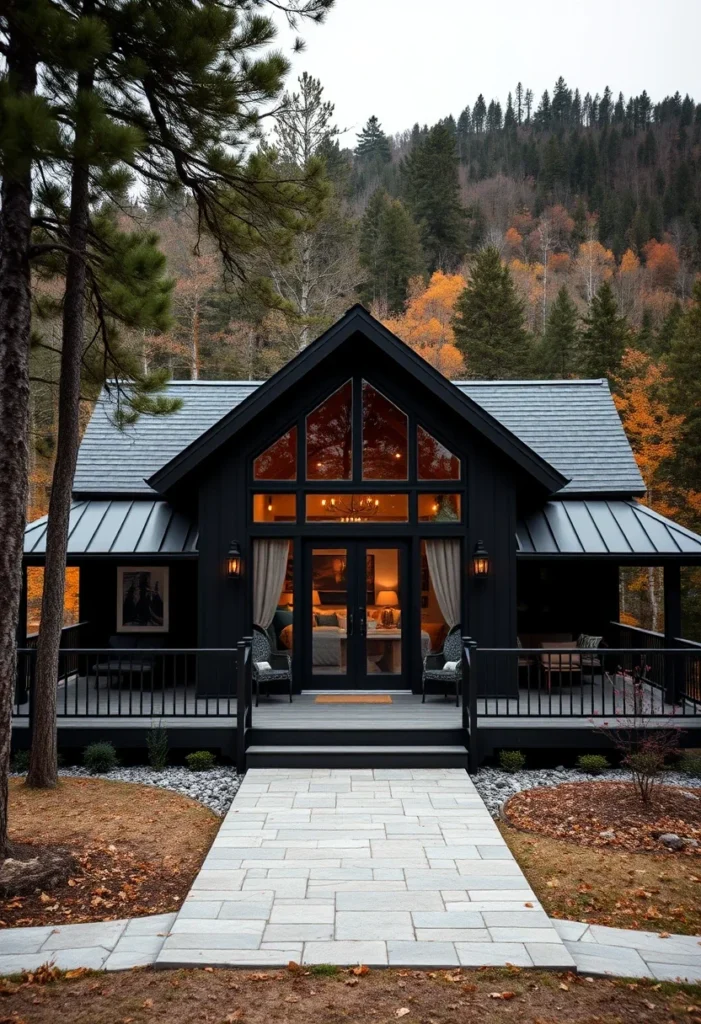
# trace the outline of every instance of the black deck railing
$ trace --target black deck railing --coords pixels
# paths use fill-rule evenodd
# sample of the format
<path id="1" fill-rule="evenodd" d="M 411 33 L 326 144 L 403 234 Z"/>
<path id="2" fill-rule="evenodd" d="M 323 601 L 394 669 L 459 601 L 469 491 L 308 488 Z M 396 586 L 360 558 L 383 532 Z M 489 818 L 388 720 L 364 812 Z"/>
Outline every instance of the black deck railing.
<path id="1" fill-rule="evenodd" d="M 253 686 L 252 681 L 252 638 L 248 637 L 240 641 L 237 648 L 237 741 L 236 745 L 237 771 L 244 773 L 246 766 L 246 751 L 248 743 L 248 732 L 252 726 Z"/>
<path id="2" fill-rule="evenodd" d="M 525 649 L 476 648 L 471 650 L 470 679 L 471 696 L 477 703 L 476 717 L 573 718 L 601 720 L 616 718 L 701 720 L 701 705 L 696 688 L 701 668 L 701 648 L 552 648 Z"/>
<path id="3" fill-rule="evenodd" d="M 615 644 L 622 648 L 639 648 L 651 651 L 651 660 L 658 673 L 663 667 L 658 652 L 665 647 L 665 634 L 618 622 L 612 622 L 611 626 L 616 637 Z M 680 670 L 684 672 L 683 689 L 693 700 L 701 701 L 701 658 L 696 659 L 690 658 L 684 661 Z M 682 638 L 674 637 L 674 645 L 685 651 L 701 653 L 701 643 Z"/>
<path id="4" fill-rule="evenodd" d="M 242 684 L 241 675 L 243 671 L 244 715 L 250 727 L 250 639 L 245 639 L 234 649 L 115 649 L 93 648 L 60 650 L 57 683 L 57 718 L 108 718 L 112 717 L 189 718 L 235 717 Z M 17 679 L 13 715 L 18 718 L 32 718 L 36 649 L 28 646 L 18 651 Z"/>

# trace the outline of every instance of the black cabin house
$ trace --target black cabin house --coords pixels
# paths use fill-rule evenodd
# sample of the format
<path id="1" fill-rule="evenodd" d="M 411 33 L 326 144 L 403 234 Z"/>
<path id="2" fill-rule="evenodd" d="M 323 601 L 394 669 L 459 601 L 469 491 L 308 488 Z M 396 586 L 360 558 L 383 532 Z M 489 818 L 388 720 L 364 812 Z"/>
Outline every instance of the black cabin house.
<path id="1" fill-rule="evenodd" d="M 107 394 L 98 401 L 80 448 L 70 528 L 69 563 L 80 567 L 80 623 L 63 646 L 84 654 L 66 655 L 59 695 L 60 719 L 128 716 L 141 723 L 163 715 L 202 729 L 215 717 L 231 715 L 236 690 L 231 658 L 241 638 L 252 636 L 251 671 L 260 685 L 260 720 L 274 708 L 276 726 L 321 696 L 386 695 L 397 708 L 410 699 L 416 723 L 447 712 L 459 696 L 464 637 L 471 637 L 480 666 L 480 715 L 492 715 L 534 713 L 529 691 L 559 702 L 573 711 L 622 669 L 603 672 L 599 653 L 585 672 L 581 647 L 681 647 L 679 566 L 701 563 L 701 538 L 640 504 L 645 489 L 605 380 L 450 382 L 358 306 L 264 383 L 237 381 L 175 381 L 167 392 L 182 399 L 182 409 L 168 418 L 143 417 L 120 432 Z M 619 623 L 619 566 L 626 564 L 664 566 L 665 632 L 656 641 Z M 26 565 L 41 565 L 44 554 L 45 519 L 26 528 Z M 666 681 L 659 682 L 666 699 L 679 699 Z M 19 696 L 17 721 L 28 709 Z M 694 668 L 686 695 L 694 697 Z M 555 662 L 538 656 L 547 648 Z"/>

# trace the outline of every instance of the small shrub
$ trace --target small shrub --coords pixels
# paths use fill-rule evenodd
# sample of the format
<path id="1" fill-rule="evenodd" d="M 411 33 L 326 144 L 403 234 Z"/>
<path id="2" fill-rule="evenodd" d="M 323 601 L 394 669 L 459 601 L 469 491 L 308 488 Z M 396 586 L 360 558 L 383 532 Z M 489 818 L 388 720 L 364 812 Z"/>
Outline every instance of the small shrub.
<path id="1" fill-rule="evenodd" d="M 149 765 L 155 771 L 162 771 L 167 766 L 169 747 L 167 730 L 159 722 L 157 726 L 152 726 L 148 733 L 146 739 Z"/>
<path id="2" fill-rule="evenodd" d="M 684 752 L 680 759 L 679 766 L 679 770 L 691 777 L 697 778 L 701 778 L 701 753 Z"/>
<path id="3" fill-rule="evenodd" d="M 208 751 L 196 751 L 186 755 L 185 760 L 190 771 L 208 771 L 215 767 L 216 760 L 214 755 Z"/>
<path id="4" fill-rule="evenodd" d="M 29 768 L 30 752 L 29 750 L 17 750 L 13 756 L 11 762 L 11 770 L 13 773 L 26 774 Z"/>
<path id="5" fill-rule="evenodd" d="M 499 754 L 499 764 L 502 770 L 513 773 L 524 769 L 526 764 L 526 757 L 520 750 L 502 750 Z"/>
<path id="6" fill-rule="evenodd" d="M 610 768 L 610 764 L 606 756 L 598 754 L 583 754 L 578 757 L 577 762 L 577 768 L 582 772 L 593 775 L 598 775 Z"/>
<path id="7" fill-rule="evenodd" d="M 648 745 L 630 753 L 623 758 L 622 762 L 623 766 L 629 769 L 633 777 L 633 781 L 642 803 L 646 805 L 650 803 L 653 790 L 664 767 L 665 760 L 664 753 L 652 745 Z"/>
<path id="8" fill-rule="evenodd" d="M 83 757 L 83 762 L 85 766 L 91 773 L 96 774 L 108 773 L 116 768 L 119 763 L 114 746 L 110 741 L 101 741 L 88 745 L 85 749 Z"/>

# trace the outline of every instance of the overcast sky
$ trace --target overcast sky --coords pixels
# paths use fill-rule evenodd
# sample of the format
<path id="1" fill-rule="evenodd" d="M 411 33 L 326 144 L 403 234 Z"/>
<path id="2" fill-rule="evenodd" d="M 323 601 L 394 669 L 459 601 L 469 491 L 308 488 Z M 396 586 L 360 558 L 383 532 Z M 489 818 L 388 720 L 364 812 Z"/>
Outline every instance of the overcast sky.
<path id="1" fill-rule="evenodd" d="M 601 93 L 606 85 L 629 96 L 646 89 L 654 100 L 677 89 L 701 101 L 701 0 L 450 0 L 337 0 L 324 25 L 302 27 L 308 49 L 293 59 L 293 79 L 304 70 L 321 79 L 327 98 L 336 104 L 337 124 L 351 129 L 342 142 L 353 147 L 354 135 L 373 112 L 389 134 L 410 128 L 415 121 L 431 124 L 450 113 L 457 117 L 466 104 L 472 106 L 479 92 L 503 102 L 519 80 L 538 97 L 562 74 L 572 88 Z M 278 41 L 288 50 L 289 33 L 282 31 Z"/>

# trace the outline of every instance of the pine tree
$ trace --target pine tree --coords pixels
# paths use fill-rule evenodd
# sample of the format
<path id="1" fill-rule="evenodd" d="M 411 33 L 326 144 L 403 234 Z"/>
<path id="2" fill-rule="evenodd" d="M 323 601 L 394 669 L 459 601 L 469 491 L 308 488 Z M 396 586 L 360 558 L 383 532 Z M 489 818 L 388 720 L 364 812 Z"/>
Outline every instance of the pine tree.
<path id="1" fill-rule="evenodd" d="M 502 379 L 517 378 L 528 372 L 529 356 L 529 339 L 524 325 L 522 301 L 518 297 L 508 267 L 502 265 L 500 254 L 495 247 L 487 247 L 475 256 L 471 268 L 471 278 L 456 304 L 453 324 L 457 347 L 464 356 L 469 376 L 476 379 Z"/>
<path id="2" fill-rule="evenodd" d="M 669 310 L 657 333 L 654 345 L 654 350 L 658 355 L 665 356 L 669 353 L 684 311 L 680 302 L 676 300 Z"/>
<path id="3" fill-rule="evenodd" d="M 356 154 L 361 160 L 370 162 L 375 161 L 380 164 L 389 162 L 391 158 L 391 152 L 389 139 L 382 129 L 377 117 L 373 114 L 357 136 L 358 142 L 356 148 Z"/>
<path id="4" fill-rule="evenodd" d="M 559 378 L 567 378 L 575 375 L 579 336 L 578 315 L 576 306 L 570 297 L 567 288 L 563 285 L 559 290 L 557 296 L 550 309 L 540 350 L 538 373 Z"/>
<path id="5" fill-rule="evenodd" d="M 618 308 L 612 288 L 608 281 L 604 281 L 592 299 L 587 316 L 584 320 L 584 329 L 581 335 L 579 369 L 582 376 L 590 378 L 613 377 L 619 369 L 624 350 L 630 339 L 630 332 L 626 317 L 618 315 Z"/>
<path id="6" fill-rule="evenodd" d="M 450 270 L 455 269 L 466 251 L 466 210 L 461 206 L 455 134 L 443 123 L 439 123 L 429 130 L 426 138 L 405 160 L 402 167 L 408 203 L 420 228 L 423 248 L 431 272 L 439 268 Z"/>
<path id="7" fill-rule="evenodd" d="M 420 273 L 423 268 L 423 259 L 418 229 L 401 201 L 393 199 L 383 190 L 377 190 L 370 200 L 361 224 L 359 254 L 360 264 L 366 272 L 366 278 L 359 290 L 360 299 L 368 306 L 378 301 L 390 315 L 401 312 L 407 299 L 409 280 Z"/>
<path id="8" fill-rule="evenodd" d="M 677 460 L 680 476 L 685 486 L 697 492 L 701 492 L 701 280 L 697 280 L 693 289 L 692 303 L 679 319 L 669 353 L 669 365 L 673 379 L 671 386 L 673 412 L 684 415 L 685 420 L 682 426 L 682 437 L 677 449 Z"/>

